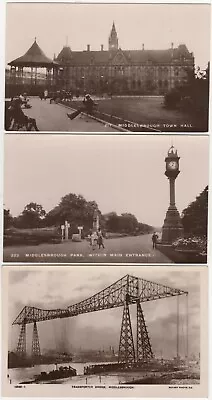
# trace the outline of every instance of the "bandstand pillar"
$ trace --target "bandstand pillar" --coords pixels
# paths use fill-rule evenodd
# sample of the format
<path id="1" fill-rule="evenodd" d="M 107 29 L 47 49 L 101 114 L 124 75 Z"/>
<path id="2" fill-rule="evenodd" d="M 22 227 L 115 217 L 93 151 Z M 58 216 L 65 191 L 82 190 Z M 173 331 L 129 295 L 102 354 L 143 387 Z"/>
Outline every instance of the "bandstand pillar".
<path id="1" fill-rule="evenodd" d="M 31 67 L 31 87 L 33 84 L 33 67 Z"/>

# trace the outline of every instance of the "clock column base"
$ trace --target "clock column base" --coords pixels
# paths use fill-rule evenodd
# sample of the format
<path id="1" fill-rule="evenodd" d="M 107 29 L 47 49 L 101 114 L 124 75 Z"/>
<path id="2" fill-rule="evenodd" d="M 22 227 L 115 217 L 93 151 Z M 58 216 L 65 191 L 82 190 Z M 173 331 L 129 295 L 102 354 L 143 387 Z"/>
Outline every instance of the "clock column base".
<path id="1" fill-rule="evenodd" d="M 164 219 L 164 224 L 162 228 L 162 240 L 161 242 L 165 244 L 172 244 L 177 238 L 182 237 L 183 237 L 184 231 L 183 232 L 183 227 L 179 213 L 175 205 L 170 205 L 167 211 L 165 221 Z"/>

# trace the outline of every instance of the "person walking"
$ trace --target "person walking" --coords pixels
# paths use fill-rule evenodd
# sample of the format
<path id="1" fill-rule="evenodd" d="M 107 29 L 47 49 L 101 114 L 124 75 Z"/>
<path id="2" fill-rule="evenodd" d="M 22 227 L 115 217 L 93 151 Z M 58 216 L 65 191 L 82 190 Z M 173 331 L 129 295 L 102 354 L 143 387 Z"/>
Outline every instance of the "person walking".
<path id="1" fill-rule="evenodd" d="M 95 250 L 98 240 L 98 237 L 96 232 L 93 232 L 91 235 L 91 244 L 92 250 Z"/>
<path id="2" fill-rule="evenodd" d="M 98 237 L 98 243 L 99 249 L 100 249 L 102 245 L 103 250 L 105 247 L 104 246 L 103 235 L 101 229 L 102 228 L 99 228 L 97 233 Z"/>
<path id="3" fill-rule="evenodd" d="M 157 239 L 158 241 L 158 236 L 156 232 L 154 232 L 152 236 L 152 239 L 153 249 L 156 249 Z"/>
<path id="4" fill-rule="evenodd" d="M 46 88 L 44 91 L 44 96 L 43 97 L 45 101 L 48 97 L 48 91 Z"/>

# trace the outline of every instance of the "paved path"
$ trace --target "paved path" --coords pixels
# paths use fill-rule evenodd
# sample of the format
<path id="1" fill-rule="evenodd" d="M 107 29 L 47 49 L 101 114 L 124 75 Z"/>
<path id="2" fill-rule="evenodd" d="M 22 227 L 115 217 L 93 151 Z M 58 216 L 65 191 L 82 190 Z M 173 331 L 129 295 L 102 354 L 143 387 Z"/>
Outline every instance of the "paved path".
<path id="1" fill-rule="evenodd" d="M 46 101 L 36 98 L 31 98 L 30 103 L 33 107 L 30 109 L 23 109 L 25 114 L 36 119 L 37 125 L 40 131 L 52 131 L 57 132 L 59 131 L 70 132 L 119 132 L 114 128 L 110 127 L 107 123 L 104 124 L 93 119 L 87 116 L 81 114 L 71 121 L 67 116 L 67 113 L 71 113 L 73 111 L 62 105 L 53 103 L 51 105 L 48 98 Z"/>
<path id="2" fill-rule="evenodd" d="M 9 246 L 4 249 L 4 262 L 7 262 L 48 263 L 121 263 L 172 263 L 173 262 L 169 259 L 158 250 L 153 250 L 152 248 L 151 235 L 144 235 L 142 236 L 108 239 L 104 241 L 105 249 L 98 250 L 98 248 L 92 250 L 89 244 L 86 240 L 76 243 L 70 241 L 57 244 L 43 244 L 36 246 Z"/>

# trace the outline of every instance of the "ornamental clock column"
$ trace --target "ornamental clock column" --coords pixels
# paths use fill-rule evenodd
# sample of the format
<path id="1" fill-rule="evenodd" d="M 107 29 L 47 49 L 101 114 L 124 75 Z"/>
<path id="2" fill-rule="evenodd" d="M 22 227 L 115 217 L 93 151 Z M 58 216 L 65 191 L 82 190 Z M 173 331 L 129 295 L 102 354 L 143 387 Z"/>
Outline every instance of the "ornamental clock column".
<path id="1" fill-rule="evenodd" d="M 99 213 L 97 209 L 94 210 L 93 219 L 93 232 L 97 232 L 100 226 L 99 215 Z"/>
<path id="2" fill-rule="evenodd" d="M 177 152 L 172 145 L 168 151 L 168 155 L 165 159 L 166 165 L 166 169 L 165 174 L 169 180 L 170 192 L 170 204 L 168 209 L 166 215 L 162 229 L 162 243 L 170 244 L 178 238 L 183 236 L 183 228 L 180 217 L 179 213 L 175 204 L 175 181 L 180 172 L 179 167 L 179 162 L 180 158 L 177 153 Z"/>

